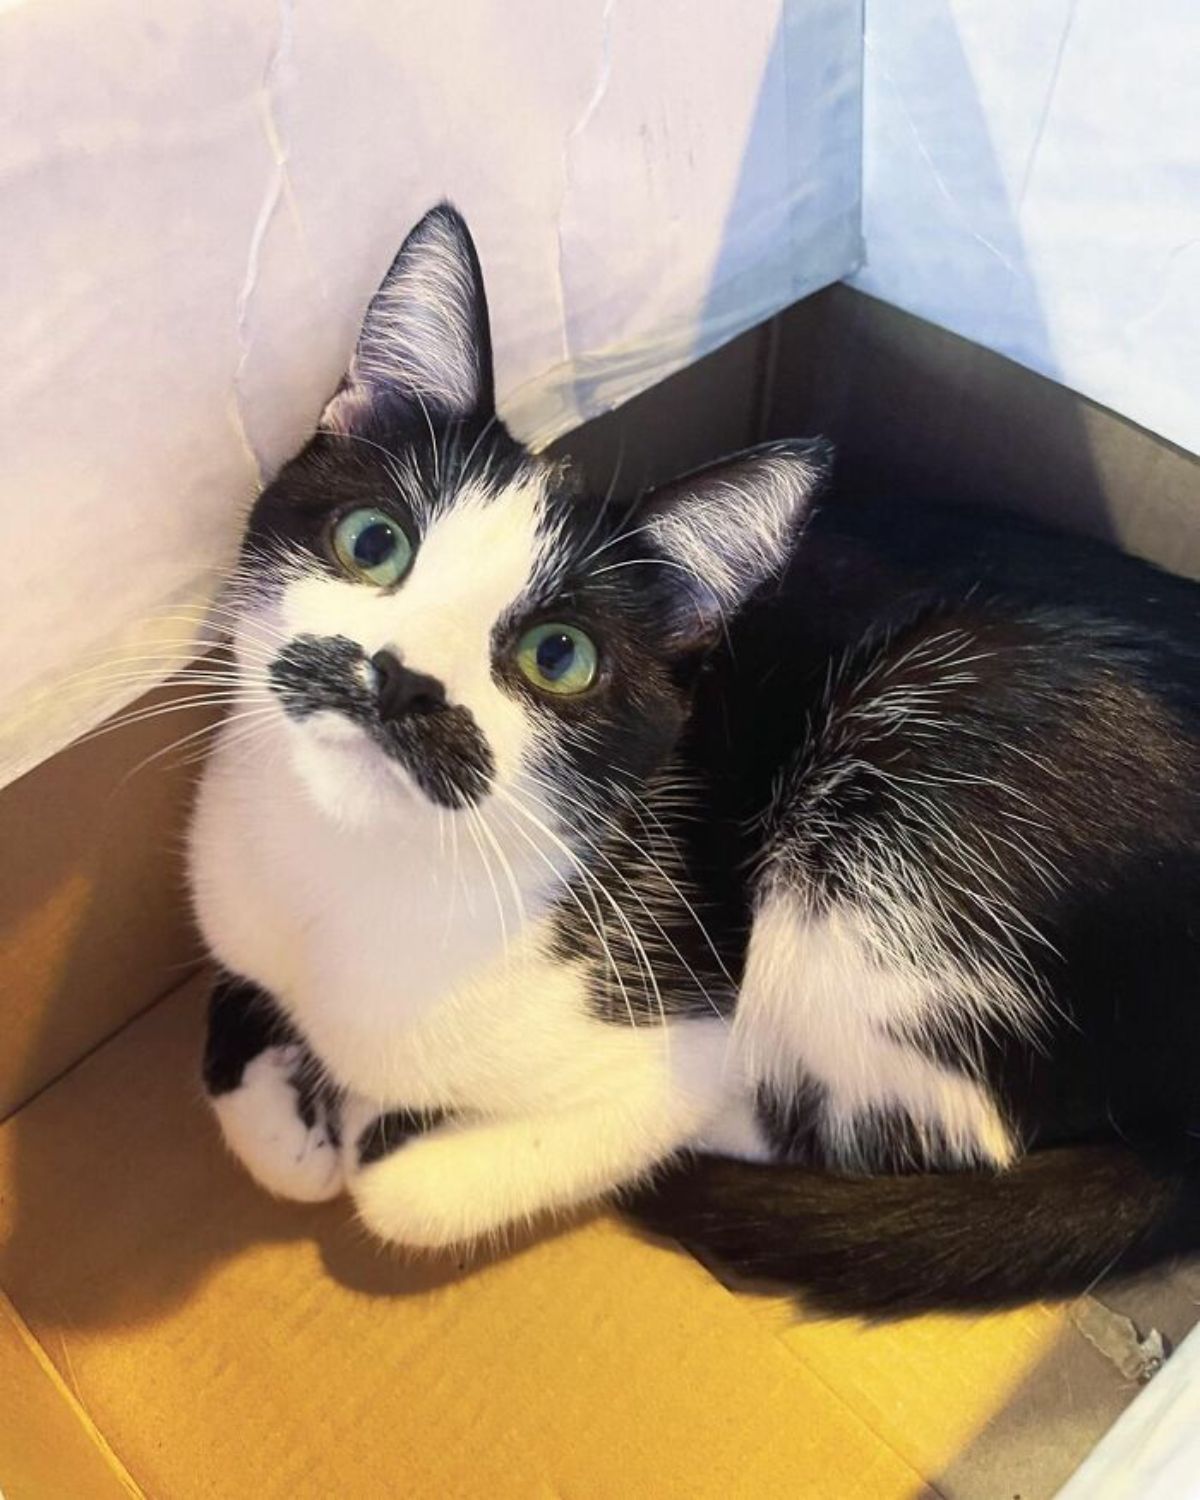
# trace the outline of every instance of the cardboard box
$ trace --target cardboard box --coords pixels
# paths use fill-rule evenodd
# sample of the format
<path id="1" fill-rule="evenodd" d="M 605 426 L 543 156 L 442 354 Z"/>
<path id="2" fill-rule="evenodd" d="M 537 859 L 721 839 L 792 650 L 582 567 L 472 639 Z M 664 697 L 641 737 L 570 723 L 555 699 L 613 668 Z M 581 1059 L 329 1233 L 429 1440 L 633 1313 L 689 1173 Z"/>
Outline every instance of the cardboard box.
<path id="1" fill-rule="evenodd" d="M 1065 1306 L 1035 1306 L 989 1317 L 930 1317 L 876 1326 L 806 1321 L 784 1300 L 727 1288 L 677 1248 L 644 1240 L 606 1215 L 583 1220 L 488 1263 L 406 1262 L 368 1242 L 342 1203 L 311 1208 L 272 1202 L 225 1155 L 201 1098 L 196 1070 L 204 986 L 171 872 L 189 772 L 124 774 L 180 730 L 156 720 L 72 751 L 9 788 L 1 798 L 0 1025 L 16 1040 L 0 1063 L 0 1486 L 7 1500 L 230 1497 L 599 1500 L 650 1498 L 1048 1500 L 1137 1392 L 1139 1338 L 1153 1327 L 1177 1341 L 1196 1317 L 1200 1276 L 1186 1270 Z M 571 440 L 580 454 L 606 466 L 623 437 L 628 487 L 771 430 L 808 428 L 818 385 L 793 338 L 821 323 L 832 358 L 819 397 L 841 437 L 849 473 L 888 470 L 875 427 L 856 428 L 856 382 L 870 369 L 875 404 L 903 403 L 910 442 L 892 450 L 892 474 L 950 453 L 960 481 L 969 445 L 946 425 L 939 385 L 951 365 L 962 396 L 1006 387 L 1010 368 L 840 290 L 747 337 Z M 1194 461 L 1156 447 L 1157 493 L 1200 495 Z M 1108 418 L 1113 452 L 1152 441 Z M 1145 550 L 1181 545 L 1164 522 L 1142 530 Z M 1013 503 L 1034 503 L 1037 475 L 1011 478 Z M 1110 481 L 1104 503 L 1119 521 L 1126 492 Z M 1053 449 L 1053 422 L 1035 440 Z"/>
<path id="2" fill-rule="evenodd" d="M 406 1263 L 368 1242 L 342 1203 L 310 1209 L 271 1201 L 225 1156 L 194 1081 L 205 984 L 203 976 L 126 1028 L 0 1127 L 1 1226 L 7 1321 L 0 1360 L 5 1397 L 0 1469 L 6 1499 L 119 1493 L 118 1483 L 163 1500 L 208 1496 L 628 1497 L 833 1497 L 993 1496 L 998 1479 L 1023 1496 L 1049 1495 L 1124 1402 L 1123 1384 L 1074 1329 L 1069 1308 L 1035 1307 L 983 1318 L 934 1317 L 875 1327 L 802 1321 L 785 1301 L 730 1292 L 679 1250 L 649 1243 L 606 1217 L 570 1227 L 487 1264 Z"/>

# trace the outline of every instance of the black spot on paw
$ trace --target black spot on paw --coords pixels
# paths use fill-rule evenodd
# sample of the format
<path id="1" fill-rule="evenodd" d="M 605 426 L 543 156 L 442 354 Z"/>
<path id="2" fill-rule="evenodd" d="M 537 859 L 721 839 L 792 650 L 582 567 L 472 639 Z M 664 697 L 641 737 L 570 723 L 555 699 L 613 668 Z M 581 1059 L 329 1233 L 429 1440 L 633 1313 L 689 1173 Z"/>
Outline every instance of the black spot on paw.
<path id="1" fill-rule="evenodd" d="M 297 1071 L 288 1079 L 297 1096 L 297 1112 L 306 1129 L 312 1130 L 320 1120 L 323 1124 L 330 1143 L 336 1147 L 341 1143 L 340 1124 L 341 1097 L 338 1090 L 322 1079 L 319 1066 L 311 1055 L 306 1052 Z"/>
<path id="2" fill-rule="evenodd" d="M 294 1079 L 293 1083 L 297 1093 L 297 1111 L 302 1122 L 306 1129 L 310 1130 L 315 1127 L 317 1120 L 316 1095 Z"/>
<path id="3" fill-rule="evenodd" d="M 359 1166 L 365 1166 L 380 1160 L 401 1147 L 413 1137 L 431 1130 L 446 1118 L 444 1111 L 416 1112 L 402 1109 L 380 1115 L 365 1128 L 359 1137 L 356 1148 Z"/>

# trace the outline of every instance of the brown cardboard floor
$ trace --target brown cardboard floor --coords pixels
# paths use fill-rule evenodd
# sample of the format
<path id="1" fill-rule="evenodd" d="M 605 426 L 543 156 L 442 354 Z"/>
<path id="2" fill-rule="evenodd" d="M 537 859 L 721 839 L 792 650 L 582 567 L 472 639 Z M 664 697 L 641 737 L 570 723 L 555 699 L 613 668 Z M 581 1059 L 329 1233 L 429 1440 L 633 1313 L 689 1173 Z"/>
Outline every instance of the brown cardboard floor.
<path id="1" fill-rule="evenodd" d="M 0 1349 L 0 1485 L 9 1500 L 104 1496 L 137 1486 L 153 1499 L 402 1496 L 416 1500 L 647 1497 L 801 1497 L 873 1500 L 940 1494 L 951 1499 L 1050 1496 L 1133 1392 L 1072 1328 L 1069 1310 L 1037 1307 L 990 1318 L 930 1318 L 878 1327 L 799 1321 L 783 1301 L 730 1292 L 681 1252 L 641 1240 L 607 1217 L 578 1224 L 484 1266 L 405 1265 L 365 1241 L 343 1204 L 306 1208 L 270 1202 L 225 1157 L 198 1094 L 194 1068 L 203 990 L 193 985 L 140 1018 L 0 1127 L 0 1281 L 16 1312 Z M 29 1371 L 19 1404 L 4 1399 L 19 1365 Z M 99 1456 L 92 1479 L 72 1482 L 87 1448 Z M 58 1492 L 29 1475 L 62 1474 Z"/>

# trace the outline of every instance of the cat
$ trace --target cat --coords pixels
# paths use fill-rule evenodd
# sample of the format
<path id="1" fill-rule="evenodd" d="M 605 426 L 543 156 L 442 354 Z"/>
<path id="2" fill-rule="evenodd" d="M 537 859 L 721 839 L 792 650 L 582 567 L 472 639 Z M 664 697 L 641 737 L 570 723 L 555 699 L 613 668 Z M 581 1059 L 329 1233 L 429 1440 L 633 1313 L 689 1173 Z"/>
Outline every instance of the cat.
<path id="1" fill-rule="evenodd" d="M 314 1202 L 348 1192 L 364 1225 L 383 1240 L 421 1249 L 500 1239 L 513 1227 L 605 1200 L 737 1274 L 771 1277 L 837 1313 L 979 1306 L 1078 1292 L 1107 1270 L 1135 1271 L 1200 1245 L 1200 588 L 1107 548 L 1008 517 L 934 505 L 825 499 L 831 453 L 821 440 L 767 443 L 655 488 L 628 509 L 516 442 L 496 415 L 488 315 L 479 260 L 463 219 L 441 204 L 412 230 L 367 310 L 352 360 L 312 439 L 256 500 L 228 596 L 240 710 L 223 729 L 199 790 L 188 855 L 195 913 L 217 966 L 202 1073 L 224 1139 L 261 1185 L 281 1197 Z"/>

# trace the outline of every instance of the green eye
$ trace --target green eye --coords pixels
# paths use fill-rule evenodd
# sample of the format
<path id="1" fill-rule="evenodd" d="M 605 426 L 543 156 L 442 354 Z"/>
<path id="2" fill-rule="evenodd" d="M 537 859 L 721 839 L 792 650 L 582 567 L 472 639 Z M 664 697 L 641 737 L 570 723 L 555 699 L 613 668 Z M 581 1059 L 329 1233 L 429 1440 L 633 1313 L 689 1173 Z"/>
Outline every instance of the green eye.
<path id="1" fill-rule="evenodd" d="M 527 631 L 517 644 L 515 658 L 520 671 L 533 686 L 550 693 L 568 695 L 582 693 L 594 683 L 598 669 L 598 654 L 595 644 L 583 631 L 574 626 L 557 623 L 543 623 Z"/>
<path id="2" fill-rule="evenodd" d="M 412 561 L 413 549 L 405 533 L 395 521 L 381 511 L 363 507 L 348 513 L 339 520 L 333 532 L 333 546 L 339 561 L 353 577 L 385 587 L 395 583 L 406 573 Z"/>

